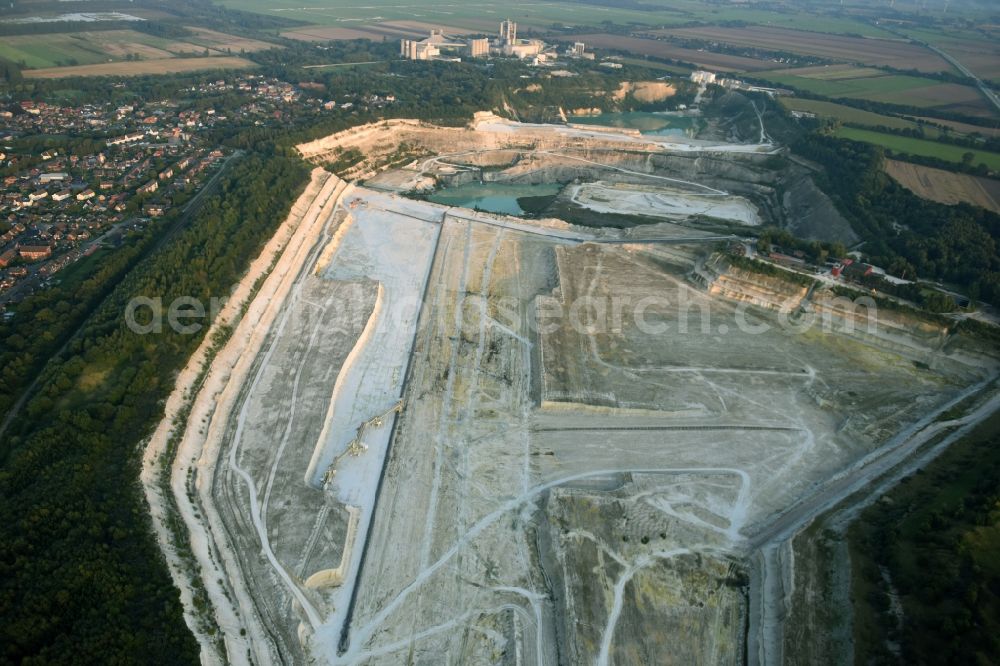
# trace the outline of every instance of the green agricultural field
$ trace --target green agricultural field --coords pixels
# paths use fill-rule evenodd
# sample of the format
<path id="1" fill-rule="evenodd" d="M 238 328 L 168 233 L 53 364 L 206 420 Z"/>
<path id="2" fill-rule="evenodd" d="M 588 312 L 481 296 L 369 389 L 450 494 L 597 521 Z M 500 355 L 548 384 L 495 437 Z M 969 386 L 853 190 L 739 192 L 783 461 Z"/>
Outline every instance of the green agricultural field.
<path id="1" fill-rule="evenodd" d="M 649 60 L 638 58 L 623 58 L 619 61 L 623 64 L 637 66 L 684 76 L 688 76 L 694 70 L 689 67 L 684 67 L 662 63 L 653 60 Z"/>
<path id="2" fill-rule="evenodd" d="M 640 11 L 599 5 L 558 2 L 537 2 L 533 0 L 515 0 L 502 5 L 478 1 L 459 3 L 454 0 L 427 0 L 421 3 L 401 3 L 397 0 L 369 0 L 361 4 L 348 0 L 319 0 L 305 4 L 297 0 L 220 0 L 227 6 L 316 25 L 333 26 L 348 28 L 381 21 L 415 21 L 476 29 L 510 18 L 536 29 L 546 29 L 554 24 L 593 27 L 607 21 L 620 24 L 630 23 L 660 27 L 678 26 L 695 21 L 711 23 L 735 21 L 840 34 L 854 34 L 875 37 L 886 37 L 884 31 L 868 23 L 847 18 L 818 15 L 814 12 L 772 11 L 748 8 L 711 5 L 699 0 L 674 0 L 670 2 L 645 2 L 658 8 L 650 11 Z"/>
<path id="3" fill-rule="evenodd" d="M 834 98 L 840 97 L 870 99 L 888 94 L 898 94 L 906 91 L 935 85 L 937 81 L 920 77 L 881 74 L 874 76 L 863 75 L 859 77 L 846 79 L 821 79 L 794 75 L 786 73 L 766 73 L 766 78 L 774 83 L 799 89 Z"/>
<path id="4" fill-rule="evenodd" d="M 857 79 L 885 75 L 884 71 L 873 68 L 860 67 L 853 65 L 834 65 L 813 66 L 794 69 L 773 70 L 772 75 L 787 75 L 818 80 L 831 81 Z"/>
<path id="5" fill-rule="evenodd" d="M 979 150 L 973 150 L 964 147 L 940 143 L 932 141 L 899 136 L 874 131 L 844 127 L 836 129 L 836 136 L 841 138 L 864 142 L 881 146 L 897 154 L 909 154 L 936 158 L 955 163 L 961 163 L 965 154 L 971 151 L 974 155 L 973 164 L 983 163 L 990 169 L 994 171 L 1000 171 L 1000 154 Z"/>
<path id="6" fill-rule="evenodd" d="M 298 0 L 222 0 L 222 4 L 236 8 L 317 25 L 328 25 L 348 28 L 381 21 L 414 21 L 475 29 L 499 23 L 506 18 L 514 19 L 525 26 L 543 30 L 555 24 L 597 25 L 605 21 L 676 25 L 691 20 L 683 13 L 667 9 L 647 12 L 577 4 L 571 5 L 562 3 L 512 2 L 499 6 L 494 3 L 482 2 L 457 3 L 452 0 L 414 4 L 400 3 L 396 0 L 375 0 L 358 3 L 348 0 L 318 0 L 305 6 Z"/>
<path id="7" fill-rule="evenodd" d="M 25 67 L 45 67 L 54 66 L 54 62 L 48 59 L 41 57 L 29 52 L 25 49 L 21 49 L 15 48 L 5 42 L 0 41 L 0 58 L 2 58 L 19 64 Z"/>
<path id="8" fill-rule="evenodd" d="M 809 12 L 780 12 L 734 7 L 724 7 L 717 9 L 709 9 L 713 6 L 703 2 L 685 4 L 692 5 L 691 10 L 697 19 L 706 22 L 741 21 L 771 27 L 786 28 L 821 33 L 855 35 L 867 37 L 884 38 L 891 35 L 870 23 L 843 18 L 819 15 Z"/>
<path id="9" fill-rule="evenodd" d="M 900 30 L 903 34 L 949 52 L 953 51 L 959 54 L 966 52 L 995 53 L 998 48 L 996 40 L 984 32 L 975 30 L 965 30 L 954 28 L 935 30 L 930 30 L 911 28 Z"/>
<path id="10" fill-rule="evenodd" d="M 155 36 L 129 29 L 96 30 L 79 32 L 5 36 L 0 43 L 0 57 L 19 63 L 28 70 L 45 70 L 58 67 L 98 65 L 129 60 L 156 61 L 180 57 L 201 56 L 207 49 L 211 55 L 224 55 L 228 48 L 233 52 L 252 51 L 273 47 L 271 43 L 196 28 L 192 28 L 188 37 L 173 39 Z"/>
<path id="11" fill-rule="evenodd" d="M 782 70 L 782 73 L 769 72 L 755 74 L 779 86 L 795 88 L 835 99 L 839 98 L 862 99 L 899 105 L 928 108 L 941 107 L 957 104 L 964 104 L 973 108 L 980 107 L 985 110 L 985 105 L 978 91 L 972 87 L 915 76 L 883 74 L 846 79 L 822 79 L 791 74 L 791 70 Z"/>
<path id="12" fill-rule="evenodd" d="M 56 33 L 25 36 L 8 36 L 0 40 L 0 56 L 16 63 L 21 63 L 30 68 L 42 68 L 76 64 L 93 64 L 107 61 L 109 57 L 99 45 L 93 44 L 73 33 L 65 34 Z"/>
<path id="13" fill-rule="evenodd" d="M 921 126 L 916 122 L 897 117 L 875 113 L 832 102 L 789 97 L 782 97 L 779 102 L 787 109 L 812 113 L 822 117 L 833 118 L 842 122 L 873 127 L 886 127 L 894 129 L 917 129 Z M 929 125 L 924 124 L 924 131 L 929 138 L 937 138 L 940 131 Z"/>

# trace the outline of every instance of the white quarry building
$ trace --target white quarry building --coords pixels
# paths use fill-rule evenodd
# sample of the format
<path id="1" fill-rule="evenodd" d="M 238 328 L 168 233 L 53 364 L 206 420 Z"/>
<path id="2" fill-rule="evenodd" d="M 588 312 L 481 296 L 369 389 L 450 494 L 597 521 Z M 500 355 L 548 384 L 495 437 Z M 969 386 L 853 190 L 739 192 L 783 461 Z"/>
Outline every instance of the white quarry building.
<path id="1" fill-rule="evenodd" d="M 502 54 L 506 56 L 514 56 L 523 59 L 536 56 L 545 48 L 545 43 L 540 40 L 519 40 L 512 44 L 505 45 L 502 50 Z"/>

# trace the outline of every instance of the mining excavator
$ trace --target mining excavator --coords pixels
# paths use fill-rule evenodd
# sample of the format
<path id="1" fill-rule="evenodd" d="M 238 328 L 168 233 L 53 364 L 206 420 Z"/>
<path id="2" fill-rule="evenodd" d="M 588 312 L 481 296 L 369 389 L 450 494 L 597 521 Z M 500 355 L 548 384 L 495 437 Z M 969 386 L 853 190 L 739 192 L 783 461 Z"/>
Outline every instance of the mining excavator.
<path id="1" fill-rule="evenodd" d="M 405 402 L 401 399 L 387 410 L 361 423 L 357 429 L 355 438 L 350 441 L 344 451 L 335 458 L 325 473 L 323 479 L 324 489 L 327 489 L 335 477 L 339 463 L 345 456 L 359 457 L 369 448 L 363 443 L 363 437 L 368 429 L 381 427 L 392 413 L 401 413 Z"/>

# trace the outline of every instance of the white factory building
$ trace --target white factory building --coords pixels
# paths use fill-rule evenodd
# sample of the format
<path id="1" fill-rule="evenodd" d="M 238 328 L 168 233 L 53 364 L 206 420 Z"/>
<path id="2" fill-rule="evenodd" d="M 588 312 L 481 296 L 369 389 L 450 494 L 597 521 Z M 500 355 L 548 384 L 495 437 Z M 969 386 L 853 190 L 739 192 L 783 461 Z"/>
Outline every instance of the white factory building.
<path id="1" fill-rule="evenodd" d="M 419 41 L 406 39 L 401 40 L 400 53 L 401 57 L 411 60 L 459 59 L 454 55 L 441 55 L 445 52 L 459 53 L 474 58 L 481 58 L 493 55 L 498 56 L 517 57 L 521 59 L 538 58 L 548 47 L 543 41 L 535 39 L 517 39 L 517 22 L 506 20 L 501 23 L 499 37 L 492 40 L 488 38 L 476 38 L 465 40 L 448 39 L 441 30 L 433 30 L 428 38 Z"/>
<path id="2" fill-rule="evenodd" d="M 690 80 L 695 83 L 703 85 L 716 83 L 716 73 L 700 70 L 691 73 Z"/>
<path id="3" fill-rule="evenodd" d="M 402 39 L 400 53 L 403 58 L 414 60 L 431 60 L 441 57 L 442 50 L 467 49 L 467 43 L 451 41 L 439 30 L 432 30 L 430 37 L 420 41 Z"/>

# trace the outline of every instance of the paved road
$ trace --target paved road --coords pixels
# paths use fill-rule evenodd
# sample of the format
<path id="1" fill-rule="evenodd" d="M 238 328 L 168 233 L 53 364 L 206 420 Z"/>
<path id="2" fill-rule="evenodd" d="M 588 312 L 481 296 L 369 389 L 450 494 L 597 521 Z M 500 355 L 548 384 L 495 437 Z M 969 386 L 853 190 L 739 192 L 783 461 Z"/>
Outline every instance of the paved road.
<path id="1" fill-rule="evenodd" d="M 935 47 L 928 44 L 922 44 L 927 48 L 935 52 L 959 70 L 960 72 L 973 81 L 987 99 L 1000 111 L 1000 97 L 970 70 L 959 61 L 947 53 Z"/>
<path id="2" fill-rule="evenodd" d="M 882 25 L 881 28 L 889 32 L 897 35 L 936 53 L 957 69 L 965 76 L 973 81 L 987 99 L 1000 111 L 1000 97 L 969 69 L 954 57 L 938 48 L 904 33 Z"/>

